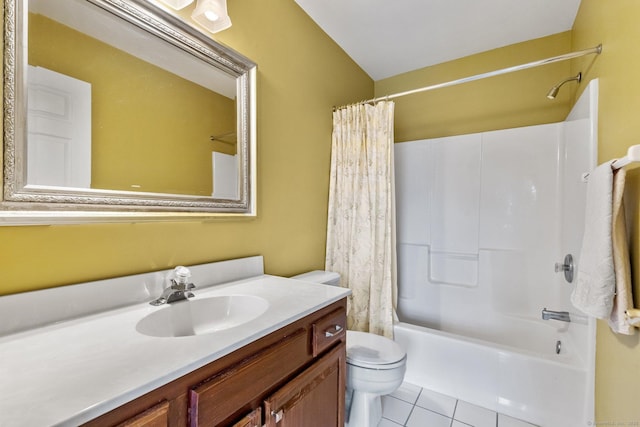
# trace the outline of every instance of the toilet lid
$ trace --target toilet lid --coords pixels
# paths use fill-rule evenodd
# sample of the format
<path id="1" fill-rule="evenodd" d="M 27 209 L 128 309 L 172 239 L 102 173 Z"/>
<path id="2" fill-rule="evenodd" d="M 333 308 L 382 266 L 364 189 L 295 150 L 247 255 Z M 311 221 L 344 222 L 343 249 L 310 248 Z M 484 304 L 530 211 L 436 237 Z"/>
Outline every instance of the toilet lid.
<path id="1" fill-rule="evenodd" d="M 367 368 L 376 369 L 390 369 L 398 367 L 405 363 L 406 355 L 405 351 L 395 342 L 388 338 L 374 334 L 355 331 L 347 331 L 347 363 Z"/>

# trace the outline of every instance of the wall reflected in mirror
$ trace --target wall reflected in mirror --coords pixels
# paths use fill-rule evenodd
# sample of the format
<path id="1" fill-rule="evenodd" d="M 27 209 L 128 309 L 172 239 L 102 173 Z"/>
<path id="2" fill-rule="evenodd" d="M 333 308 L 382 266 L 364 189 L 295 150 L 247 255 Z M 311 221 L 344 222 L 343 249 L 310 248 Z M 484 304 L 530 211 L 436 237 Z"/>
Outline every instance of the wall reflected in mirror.
<path id="1" fill-rule="evenodd" d="M 181 49 L 82 0 L 28 0 L 28 39 L 26 185 L 31 186 L 59 187 L 201 196 L 235 200 L 239 197 L 237 142 L 237 88 L 236 77 L 216 68 Z"/>

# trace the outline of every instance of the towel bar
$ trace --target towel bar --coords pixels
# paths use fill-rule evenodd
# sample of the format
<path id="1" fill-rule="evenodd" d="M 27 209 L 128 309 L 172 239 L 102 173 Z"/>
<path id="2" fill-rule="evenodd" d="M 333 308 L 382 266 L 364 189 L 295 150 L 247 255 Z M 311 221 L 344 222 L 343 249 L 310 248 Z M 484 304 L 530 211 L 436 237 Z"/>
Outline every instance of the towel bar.
<path id="1" fill-rule="evenodd" d="M 640 309 L 628 309 L 626 312 L 626 313 L 629 318 L 640 318 Z"/>
<path id="2" fill-rule="evenodd" d="M 636 163 L 640 162 L 640 144 L 629 146 L 626 156 L 613 161 L 612 166 L 611 164 L 613 170 L 617 170 L 628 165 L 632 163 Z M 588 180 L 590 173 L 586 172 L 581 175 L 581 181 L 585 183 L 589 181 Z"/>
<path id="3" fill-rule="evenodd" d="M 640 327 L 640 309 L 634 309 L 629 309 L 625 312 L 631 325 L 636 327 Z"/>
<path id="4" fill-rule="evenodd" d="M 614 161 L 612 165 L 612 169 L 616 170 L 621 168 L 629 164 L 634 163 L 640 161 L 640 145 L 634 145 L 628 148 L 627 156 Z"/>

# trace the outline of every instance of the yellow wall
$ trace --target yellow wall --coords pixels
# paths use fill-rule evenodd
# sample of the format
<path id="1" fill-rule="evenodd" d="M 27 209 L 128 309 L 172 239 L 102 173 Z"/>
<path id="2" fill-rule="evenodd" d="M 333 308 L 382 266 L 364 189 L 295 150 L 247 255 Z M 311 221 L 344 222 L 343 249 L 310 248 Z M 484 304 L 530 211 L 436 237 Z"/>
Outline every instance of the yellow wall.
<path id="1" fill-rule="evenodd" d="M 602 0 L 583 0 L 574 25 L 572 43 L 574 49 L 580 49 L 603 43 L 603 52 L 594 62 L 587 59 L 573 61 L 573 71 L 583 70 L 586 82 L 593 78 L 599 78 L 599 163 L 614 158 L 624 156 L 629 146 L 640 143 L 640 82 L 637 77 L 640 70 L 640 57 L 637 53 L 640 36 L 640 2 L 633 0 L 606 1 Z M 616 335 L 611 332 L 605 322 L 600 321 L 597 328 L 596 373 L 596 420 L 604 425 L 636 426 L 640 419 L 640 407 L 636 390 L 640 380 L 640 335 L 629 337 Z M 632 263 L 634 274 L 636 305 L 640 304 L 640 279 L 638 257 L 640 242 L 639 193 L 640 175 L 637 169 L 630 172 L 626 202 L 631 215 Z"/>
<path id="2" fill-rule="evenodd" d="M 0 295 L 172 267 L 178 264 L 193 264 L 260 254 L 264 255 L 266 271 L 273 274 L 288 275 L 323 267 L 331 137 L 331 107 L 373 96 L 373 82 L 293 1 L 235 0 L 228 3 L 233 26 L 213 37 L 252 58 L 258 65 L 257 87 L 258 103 L 257 129 L 258 145 L 258 219 L 225 221 L 78 225 L 14 227 L 0 227 Z"/>
<path id="3" fill-rule="evenodd" d="M 200 223 L 192 222 L 25 227 L 0 227 L 0 267 L 3 274 L 0 294 L 4 294 L 170 267 L 180 263 L 191 264 L 263 253 L 268 273 L 287 275 L 323 266 L 331 123 L 330 107 L 373 96 L 373 82 L 323 34 L 292 0 L 269 2 L 261 0 L 239 0 L 228 3 L 234 26 L 214 37 L 254 59 L 259 65 L 258 86 L 259 216 L 256 220 Z M 564 86 L 557 101 L 548 101 L 543 97 L 550 86 L 582 69 L 585 78 L 582 89 L 591 78 L 600 78 L 599 162 L 625 154 L 627 146 L 640 142 L 640 80 L 636 79 L 640 63 L 636 45 L 640 37 L 640 3 L 635 0 L 583 0 L 572 34 L 565 33 L 500 49 L 377 82 L 374 90 L 377 96 L 492 70 L 604 43 L 604 54 L 545 67 L 396 100 L 396 134 L 400 141 L 528 125 L 562 120 L 570 109 L 571 95 L 577 96 L 574 82 Z M 598 329 L 596 395 L 597 418 L 599 422 L 628 423 L 640 420 L 640 408 L 633 387 L 640 382 L 640 349 L 638 336 L 630 338 L 614 336 L 601 321 Z M 631 172 L 632 251 L 634 261 L 640 246 L 638 207 L 639 172 Z M 638 262 L 634 262 L 635 282 L 640 278 Z"/>
<path id="4" fill-rule="evenodd" d="M 118 190 L 187 194 L 210 196 L 212 192 L 212 167 L 211 154 L 215 146 L 208 137 L 235 131 L 235 101 L 180 77 L 113 47 L 40 15 L 29 14 L 29 63 L 91 83 L 92 109 L 92 188 Z"/>
<path id="5" fill-rule="evenodd" d="M 546 93 L 552 86 L 570 75 L 570 66 L 568 62 L 560 62 L 540 67 L 489 78 L 473 82 L 412 95 L 396 99 L 395 118 L 395 134 L 397 142 L 472 133 L 563 121 L 570 110 L 571 104 L 570 90 L 565 86 L 554 101 L 547 100 Z M 489 51 L 377 81 L 375 85 L 376 96 L 382 96 L 514 66 L 566 53 L 571 50 L 571 32 L 566 32 Z"/>

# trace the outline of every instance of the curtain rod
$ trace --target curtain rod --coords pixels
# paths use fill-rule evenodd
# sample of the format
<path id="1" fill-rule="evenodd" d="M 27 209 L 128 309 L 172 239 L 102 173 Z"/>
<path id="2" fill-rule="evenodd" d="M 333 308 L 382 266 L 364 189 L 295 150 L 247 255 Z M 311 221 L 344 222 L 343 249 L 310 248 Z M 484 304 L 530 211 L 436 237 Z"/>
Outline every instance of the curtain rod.
<path id="1" fill-rule="evenodd" d="M 368 100 L 355 103 L 351 105 L 357 105 L 380 102 L 378 101 L 388 100 L 414 94 L 456 85 L 469 82 L 522 70 L 567 60 L 591 54 L 600 54 L 602 51 L 602 44 L 599 44 L 598 46 L 553 57 L 510 67 L 498 70 L 463 78 L 406 91 L 375 98 Z M 348 106 L 346 106 L 334 107 L 334 111 Z"/>

